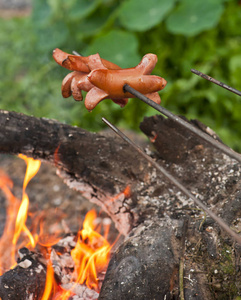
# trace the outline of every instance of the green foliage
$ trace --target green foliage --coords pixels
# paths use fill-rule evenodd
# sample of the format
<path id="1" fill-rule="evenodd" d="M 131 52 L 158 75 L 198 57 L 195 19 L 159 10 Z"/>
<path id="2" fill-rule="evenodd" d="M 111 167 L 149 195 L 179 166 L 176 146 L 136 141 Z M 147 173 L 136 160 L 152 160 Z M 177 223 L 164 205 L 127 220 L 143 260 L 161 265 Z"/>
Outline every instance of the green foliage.
<path id="1" fill-rule="evenodd" d="M 129 0 L 123 1 L 118 15 L 121 23 L 126 29 L 136 31 L 145 31 L 160 23 L 164 18 L 168 12 L 172 9 L 175 3 L 175 0 L 164 1 L 156 0 L 141 1 L 139 0 Z"/>
<path id="2" fill-rule="evenodd" d="M 124 31 L 118 30 L 112 30 L 107 33 L 97 37 L 92 42 L 82 53 L 87 56 L 87 55 L 92 54 L 98 52 L 101 57 L 108 57 L 109 60 L 119 65 L 124 68 L 132 67 L 134 65 L 138 64 L 141 58 L 138 52 L 138 40 L 136 36 L 132 33 Z"/>
<path id="3" fill-rule="evenodd" d="M 176 8 L 172 14 L 168 17 L 167 22 L 167 27 L 169 31 L 175 34 L 182 34 L 188 36 L 193 36 L 198 34 L 205 30 L 215 27 L 218 23 L 221 15 L 223 12 L 223 5 L 221 0 L 196 1 L 190 0 L 182 0 L 180 4 Z"/>
<path id="4" fill-rule="evenodd" d="M 164 77 L 169 83 L 161 93 L 162 105 L 175 113 L 183 114 L 190 118 L 198 118 L 217 132 L 225 142 L 237 150 L 241 151 L 241 98 L 192 74 L 189 69 L 195 68 L 221 81 L 241 90 L 241 45 L 240 28 L 241 10 L 237 0 L 209 0 L 203 1 L 181 0 L 118 0 L 34 0 L 31 16 L 19 19 L 0 20 L 0 60 L 1 70 L 0 75 L 1 109 L 13 110 L 41 117 L 53 118 L 91 130 L 98 130 L 104 127 L 100 118 L 104 116 L 117 125 L 138 129 L 139 122 L 146 116 L 156 114 L 154 110 L 137 99 L 130 100 L 126 108 L 120 108 L 109 100 L 105 100 L 90 113 L 85 108 L 83 103 L 77 103 L 71 98 L 63 100 L 60 89 L 62 80 L 68 71 L 57 65 L 52 58 L 52 50 L 56 47 L 70 53 L 73 49 L 85 55 L 99 52 L 103 58 L 108 59 L 124 67 L 135 66 L 145 53 L 152 52 L 158 54 L 158 63 L 153 73 Z"/>

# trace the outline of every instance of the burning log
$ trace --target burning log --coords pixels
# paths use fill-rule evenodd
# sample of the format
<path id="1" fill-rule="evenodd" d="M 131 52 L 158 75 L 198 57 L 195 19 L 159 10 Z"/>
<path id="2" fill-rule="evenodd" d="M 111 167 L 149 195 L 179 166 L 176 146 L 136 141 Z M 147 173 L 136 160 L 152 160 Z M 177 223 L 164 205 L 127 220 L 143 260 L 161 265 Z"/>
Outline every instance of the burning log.
<path id="1" fill-rule="evenodd" d="M 29 202 L 29 198 L 25 191 L 28 183 L 38 170 L 40 166 L 40 161 L 21 155 L 19 155 L 27 164 L 26 172 L 23 185 L 23 193 L 21 202 L 11 193 L 12 182 L 4 172 L 1 172 L 0 181 L 0 187 L 4 193 L 7 199 L 7 219 L 5 228 L 0 240 L 0 273 L 4 273 L 1 279 L 2 284 L 0 292 L 0 297 L 6 299 L 15 299 L 16 295 L 23 299 L 42 299 L 67 300 L 72 295 L 76 296 L 75 299 L 84 299 L 93 300 L 98 298 L 98 292 L 100 289 L 108 263 L 111 247 L 106 238 L 109 231 L 110 222 L 106 223 L 106 217 L 103 221 L 103 225 L 98 219 L 95 210 L 89 211 L 83 224 L 83 230 L 79 231 L 77 235 L 69 234 L 58 242 L 60 233 L 49 234 L 49 231 L 44 232 L 44 224 L 37 214 L 32 221 L 32 225 L 40 222 L 38 230 L 34 225 L 31 231 L 27 225 L 27 219 Z M 16 256 L 16 249 L 20 248 L 20 245 L 26 245 L 35 252 L 31 252 L 26 248 L 20 249 L 18 263 L 15 262 Z M 36 280 L 45 283 L 35 289 Z M 29 273 L 34 280 L 24 282 Z M 19 292 L 19 285 L 23 286 L 26 293 Z M 102 227 L 104 236 L 99 233 Z M 98 223 L 98 229 L 95 229 Z"/>
<path id="2" fill-rule="evenodd" d="M 34 118 L 19 114 L 1 111 L 0 116 L 1 134 L 0 143 L 0 151 L 14 154 L 21 153 L 55 164 L 67 184 L 82 192 L 88 199 L 97 203 L 110 215 L 119 231 L 127 238 L 112 257 L 100 294 L 99 299 L 156 299 L 160 298 L 173 299 L 182 291 L 187 299 L 210 299 L 215 299 L 216 295 L 231 295 L 228 286 L 233 286 L 232 298 L 240 292 L 240 288 L 236 283 L 241 277 L 239 269 L 240 261 L 240 250 L 238 246 L 233 246 L 232 241 L 220 228 L 177 189 L 170 184 L 164 177 L 159 175 L 143 158 L 136 155 L 130 147 L 116 138 L 92 133 L 50 120 Z M 227 222 L 231 226 L 236 229 L 240 228 L 240 164 L 211 146 L 170 120 L 155 116 L 144 120 L 141 127 L 158 151 L 156 154 L 148 150 L 152 156 L 187 188 Z M 222 266 L 227 263 L 226 258 L 230 263 L 227 269 Z M 189 224 L 184 231 L 184 219 Z M 227 273 L 231 268 L 234 273 Z M 224 277 L 228 284 L 223 284 Z M 204 131 L 210 131 L 204 126 Z M 229 253 L 228 259 L 224 254 Z"/>
<path id="3" fill-rule="evenodd" d="M 4 273 L 0 278 L 0 299 L 7 300 L 21 299 L 26 300 L 33 299 L 46 300 L 44 299 L 65 300 L 72 300 L 71 295 L 76 299 L 96 300 L 103 281 L 108 262 L 111 247 L 107 240 L 96 231 L 94 229 L 94 220 L 96 220 L 96 214 L 94 210 L 87 213 L 82 229 L 78 234 L 68 234 L 51 247 L 49 245 L 53 242 L 47 236 L 43 235 L 47 244 L 42 243 L 40 234 L 37 238 L 38 242 L 33 252 L 25 248 L 21 248 L 18 252 L 19 256 L 18 263 L 10 270 Z M 6 245 L 5 251 L 9 249 L 12 244 Z M 0 255 L 0 264 L 4 258 Z M 0 271 L 4 270 L 1 264 Z M 97 228 L 101 228 L 99 223 Z M 3 238 L 1 238 L 1 247 Z"/>
<path id="4" fill-rule="evenodd" d="M 18 251 L 20 257 L 16 266 L 12 269 L 3 274 L 0 278 L 0 299 L 5 300 L 13 300 L 17 299 L 22 300 L 37 299 L 42 299 L 45 289 L 46 284 L 47 262 L 45 258 L 40 253 L 29 251 L 27 248 L 23 248 Z M 71 283 L 69 279 L 66 283 L 61 283 L 67 280 L 66 279 L 64 273 L 60 274 L 64 263 L 65 266 L 67 262 L 60 262 L 60 257 L 58 263 L 56 260 L 57 255 L 54 248 L 60 247 L 60 243 L 66 243 L 66 237 L 57 244 L 52 250 L 51 256 L 53 265 L 55 269 L 55 276 L 58 276 L 58 282 L 63 290 L 67 291 L 71 291 L 68 298 L 68 292 L 65 299 L 72 299 L 70 296 L 74 294 L 76 300 L 80 299 L 93 300 L 98 299 L 99 294 L 94 290 L 89 288 L 85 285 Z M 68 269 L 68 275 L 71 279 L 71 264 L 69 264 Z M 60 299 L 57 294 L 61 295 L 61 290 L 54 295 L 54 299 Z M 67 260 L 63 256 L 62 260 Z M 71 259 L 70 253 L 69 256 Z"/>
<path id="5" fill-rule="evenodd" d="M 87 132 L 83 129 L 77 128 L 62 124 L 56 121 L 36 118 L 11 112 L 7 112 L 1 111 L 0 124 L 2 129 L 1 134 L 0 151 L 4 153 L 16 154 L 20 153 L 52 163 L 60 170 L 60 174 L 69 186 L 78 190 L 87 198 L 101 206 L 103 210 L 109 214 L 120 232 L 125 235 L 129 232 L 135 221 L 125 202 L 130 197 L 129 193 L 130 189 L 134 189 L 136 184 L 139 185 L 147 179 L 144 170 L 152 172 L 145 160 L 141 159 L 132 164 L 136 157 L 135 153 L 125 144 L 114 138 Z"/>
<path id="6" fill-rule="evenodd" d="M 38 258 L 37 254 L 31 252 L 26 248 L 24 248 L 19 250 L 20 259 L 17 265 L 14 269 L 10 270 L 0 277 L 0 298 L 3 300 L 13 300 L 17 299 L 21 300 L 34 299 L 40 299 L 43 294 L 45 285 L 46 273 L 46 267 Z"/>

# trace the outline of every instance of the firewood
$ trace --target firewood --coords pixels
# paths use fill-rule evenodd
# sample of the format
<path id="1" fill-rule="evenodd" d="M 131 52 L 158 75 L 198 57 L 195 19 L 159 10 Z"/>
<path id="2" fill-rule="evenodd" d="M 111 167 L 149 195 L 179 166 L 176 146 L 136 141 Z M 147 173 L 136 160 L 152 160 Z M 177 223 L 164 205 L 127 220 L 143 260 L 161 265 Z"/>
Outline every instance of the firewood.
<path id="1" fill-rule="evenodd" d="M 24 300 L 31 299 L 35 300 L 40 299 L 43 294 L 45 285 L 46 273 L 46 267 L 40 260 L 38 255 L 34 252 L 30 252 L 27 248 L 24 248 L 19 250 L 20 259 L 16 267 L 10 270 L 3 274 L 0 278 L 0 298 L 3 300 Z"/>
<path id="2" fill-rule="evenodd" d="M 233 298 L 240 293 L 240 287 L 235 283 L 240 281 L 241 275 L 238 267 L 240 263 L 240 248 L 220 228 L 177 189 L 161 176 L 141 157 L 137 156 L 132 149 L 118 138 L 92 133 L 51 120 L 39 119 L 11 112 L 0 111 L 1 136 L 0 141 L 0 152 L 15 154 L 22 153 L 52 163 L 69 186 L 80 191 L 90 200 L 98 204 L 110 215 L 119 231 L 126 237 L 126 241 L 119 247 L 110 262 L 100 295 L 104 299 L 113 299 L 113 293 L 119 297 L 115 299 L 127 299 L 129 289 L 133 299 L 140 297 L 139 290 L 147 294 L 146 299 L 158 299 L 157 293 L 162 286 L 160 295 L 170 295 L 165 299 L 172 299 L 179 288 L 178 278 L 180 256 L 184 259 L 183 282 L 185 298 L 190 299 L 195 295 L 196 299 L 215 299 L 215 295 L 228 296 L 230 292 L 228 286 L 234 287 L 231 293 Z M 240 229 L 240 202 L 241 167 L 239 163 L 211 146 L 184 131 L 169 121 L 156 116 L 145 120 L 141 127 L 157 148 L 157 152 L 150 148 L 146 150 L 156 161 L 182 182 L 184 186 L 236 230 Z M 183 228 L 180 223 L 188 219 L 188 226 L 185 238 L 185 252 L 183 257 L 179 239 L 183 237 Z M 149 266 L 151 257 L 156 262 L 154 274 Z M 133 267 L 137 263 L 143 266 L 136 274 Z M 146 254 L 148 246 L 153 245 L 150 257 Z M 129 282 L 125 278 L 125 274 L 137 289 L 131 289 Z M 131 268 L 132 274 L 128 275 L 124 267 Z M 224 277 L 226 279 L 225 284 L 220 285 Z M 148 284 L 148 291 L 144 284 L 145 280 Z M 165 256 L 166 250 L 171 256 Z M 227 270 L 236 270 L 233 274 Z M 124 278 L 120 276 L 122 269 Z M 164 261 L 160 260 L 163 253 Z M 161 272 L 160 264 L 164 266 Z M 150 244 L 143 242 L 149 240 Z"/>

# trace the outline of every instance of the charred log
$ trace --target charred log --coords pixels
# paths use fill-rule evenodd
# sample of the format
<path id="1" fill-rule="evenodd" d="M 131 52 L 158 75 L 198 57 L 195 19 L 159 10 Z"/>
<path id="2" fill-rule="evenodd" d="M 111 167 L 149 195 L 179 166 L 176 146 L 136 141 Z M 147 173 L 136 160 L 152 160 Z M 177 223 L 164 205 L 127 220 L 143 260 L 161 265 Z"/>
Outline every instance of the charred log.
<path id="1" fill-rule="evenodd" d="M 40 119 L 12 112 L 1 111 L 0 116 L 0 152 L 14 154 L 22 153 L 52 163 L 59 169 L 59 173 L 70 186 L 82 192 L 87 198 L 96 203 L 111 216 L 120 232 L 126 235 L 134 225 L 133 215 L 125 204 L 126 199 L 130 197 L 131 190 L 135 190 L 135 185 L 148 179 L 151 170 L 148 166 L 147 162 L 142 159 L 136 159 L 136 155 L 129 146 L 121 142 L 119 138 L 108 137 L 98 134 L 88 132 L 82 129 L 62 124 L 56 121 L 44 119 Z"/>
<path id="2" fill-rule="evenodd" d="M 30 117 L 24 115 L 1 111 L 0 116 L 0 151 L 15 154 L 20 152 L 55 164 L 65 181 L 72 187 L 83 192 L 88 199 L 97 203 L 110 215 L 120 232 L 126 236 L 126 241 L 120 247 L 112 259 L 100 295 L 101 299 L 113 299 L 113 292 L 118 299 L 128 299 L 128 292 L 133 299 L 141 298 L 139 290 L 148 295 L 145 299 L 159 299 L 158 295 L 165 295 L 173 300 L 180 291 L 178 271 L 180 258 L 184 259 L 184 291 L 185 299 L 218 299 L 222 297 L 233 298 L 241 292 L 240 281 L 240 250 L 226 234 L 219 229 L 212 220 L 196 207 L 171 184 L 152 168 L 120 139 L 87 132 L 81 129 L 61 124 L 55 121 Z M 237 231 L 241 229 L 240 208 L 241 165 L 236 161 L 228 157 L 167 119 L 155 116 L 144 120 L 141 126 L 142 131 L 146 133 L 157 149 L 157 153 L 149 151 L 152 156 L 187 188 L 215 212 L 220 215 Z M 182 226 L 174 227 L 185 219 L 189 219 L 189 225 L 185 238 L 185 255 L 181 253 L 179 240 L 183 235 Z M 124 266 L 134 271 L 128 278 L 132 283 L 137 280 L 132 289 L 128 280 L 121 280 L 120 271 L 126 274 Z M 149 267 L 150 259 L 156 260 L 155 273 Z M 146 253 L 153 244 L 153 251 L 149 257 Z M 157 249 L 164 252 L 164 260 L 160 257 Z M 147 289 L 144 278 L 145 274 L 149 285 Z M 208 128 L 201 125 L 205 131 L 210 132 Z M 159 267 L 163 263 L 163 272 Z M 161 286 L 163 294 L 159 293 Z M 133 269 L 140 265 L 139 269 Z"/>
<path id="3" fill-rule="evenodd" d="M 178 263 L 179 259 L 178 255 L 178 251 L 173 251 L 173 240 L 176 239 L 172 227 L 173 224 L 171 220 L 162 219 L 159 223 L 142 224 L 131 233 L 129 237 L 114 254 L 108 268 L 104 283 L 100 294 L 99 299 L 111 299 L 115 300 L 128 299 L 170 299 L 171 295 L 178 295 Z"/>
<path id="4" fill-rule="evenodd" d="M 151 118 L 144 118 L 143 122 L 140 125 L 141 130 L 148 136 L 162 159 L 172 163 L 182 163 L 187 159 L 189 151 L 201 144 L 206 146 L 204 147 L 211 147 L 207 142 L 202 140 L 200 137 L 189 131 L 185 128 L 179 125 L 171 119 L 162 117 L 163 116 L 159 115 Z M 211 136 L 216 140 L 221 141 L 219 137 L 209 128 L 197 120 L 191 120 L 190 123 Z M 180 116 L 183 120 L 188 121 L 184 116 Z"/>
<path id="5" fill-rule="evenodd" d="M 25 248 L 24 248 L 19 251 L 20 258 L 17 266 L 13 269 L 3 274 L 0 278 L 0 298 L 3 300 L 13 300 L 20 299 L 18 300 L 36 299 L 40 299 L 43 294 L 45 285 L 46 273 L 46 267 L 38 258 L 37 254 L 34 253 Z"/>
<path id="6" fill-rule="evenodd" d="M 179 291 L 179 264 L 181 257 L 181 244 L 186 239 L 184 227 L 184 222 L 180 220 L 172 220 L 168 218 L 164 218 L 156 222 L 141 224 L 130 234 L 128 239 L 120 246 L 113 256 L 109 265 L 103 286 L 100 293 L 99 299 L 121 300 L 124 299 L 178 299 Z M 185 279 L 185 299 L 211 299 L 210 292 L 206 288 L 207 280 L 198 274 L 196 267 L 193 266 L 192 282 L 196 285 L 191 286 Z"/>

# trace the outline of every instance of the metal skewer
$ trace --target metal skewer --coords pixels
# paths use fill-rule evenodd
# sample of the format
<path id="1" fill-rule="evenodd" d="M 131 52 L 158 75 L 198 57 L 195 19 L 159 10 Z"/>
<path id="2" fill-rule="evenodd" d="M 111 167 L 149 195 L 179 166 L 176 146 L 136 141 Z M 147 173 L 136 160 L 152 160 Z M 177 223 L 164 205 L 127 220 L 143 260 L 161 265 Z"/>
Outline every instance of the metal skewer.
<path id="1" fill-rule="evenodd" d="M 191 124 L 187 122 L 178 116 L 174 114 L 165 108 L 159 105 L 150 99 L 127 84 L 126 83 L 123 87 L 124 92 L 128 92 L 130 93 L 144 102 L 155 109 L 162 114 L 168 117 L 173 120 L 200 137 L 229 156 L 235 159 L 240 162 L 241 162 L 241 155 L 238 153 L 234 151 L 227 146 L 221 143 L 210 136 Z M 218 81 L 196 70 L 192 69 L 191 70 L 191 71 L 198 75 L 199 75 L 211 81 L 210 78 L 212 79 L 214 83 L 218 84 Z M 219 82 L 219 83 L 223 84 L 221 86 L 230 90 L 234 92 L 234 91 L 239 92 L 240 97 L 241 96 L 241 92 Z M 71 52 L 75 55 L 81 56 L 81 54 L 76 51 Z"/>
<path id="2" fill-rule="evenodd" d="M 161 166 L 159 165 L 139 147 L 132 141 L 122 132 L 107 120 L 104 118 L 102 118 L 103 122 L 106 124 L 117 134 L 125 141 L 133 147 L 140 154 L 158 170 L 171 182 L 177 187 L 189 198 L 215 221 L 219 224 L 219 226 L 229 234 L 237 242 L 241 245 L 241 237 L 228 226 L 223 220 L 210 210 L 199 200 L 195 197 L 177 180 L 168 172 Z M 126 83 L 123 88 L 124 92 L 128 92 L 138 98 L 169 118 L 180 124 L 202 138 L 231 157 L 241 162 L 241 155 L 235 152 L 231 149 L 225 145 L 215 140 L 211 137 L 166 109 L 157 104 L 153 101 L 134 89 Z M 73 51 L 74 55 L 81 55 L 77 52 Z M 221 83 L 224 88 L 227 86 Z"/>
<path id="3" fill-rule="evenodd" d="M 238 153 L 234 151 L 227 146 L 221 143 L 210 136 L 196 127 L 171 112 L 165 108 L 156 103 L 155 102 L 136 90 L 126 83 L 123 88 L 124 92 L 128 92 L 130 93 L 144 102 L 155 109 L 159 112 L 176 122 L 200 137 L 229 156 L 235 159 L 240 162 L 241 162 L 241 155 Z"/>
<path id="4" fill-rule="evenodd" d="M 177 187 L 189 198 L 193 200 L 193 202 L 209 215 L 213 220 L 217 222 L 222 229 L 226 231 L 229 235 L 233 237 L 235 241 L 239 243 L 241 246 L 241 236 L 240 236 L 229 227 L 223 220 L 210 210 L 199 200 L 195 197 L 177 180 L 167 171 L 149 156 L 138 146 L 116 127 L 107 120 L 104 118 L 102 118 L 103 122 L 106 124 L 117 134 L 126 142 L 130 145 L 149 162 L 158 170 L 171 182 Z"/>
<path id="5" fill-rule="evenodd" d="M 81 54 L 76 51 L 72 51 L 73 54 L 77 56 L 83 56 Z"/>
<path id="6" fill-rule="evenodd" d="M 237 90 L 238 89 L 232 88 L 232 87 L 213 78 L 208 75 L 205 74 L 197 70 L 193 69 L 191 69 L 191 72 L 211 82 L 216 84 L 217 85 L 221 86 L 221 87 L 230 91 L 240 96 L 241 96 L 241 91 Z"/>

